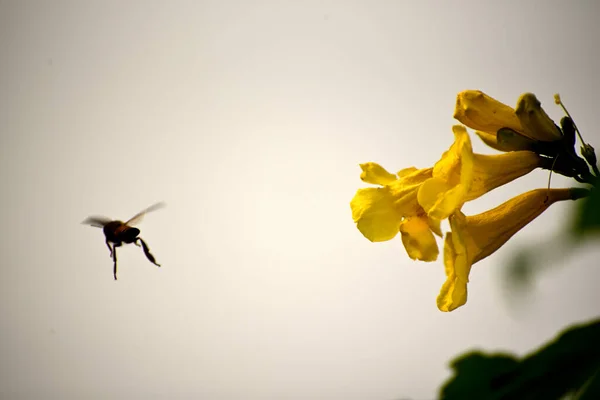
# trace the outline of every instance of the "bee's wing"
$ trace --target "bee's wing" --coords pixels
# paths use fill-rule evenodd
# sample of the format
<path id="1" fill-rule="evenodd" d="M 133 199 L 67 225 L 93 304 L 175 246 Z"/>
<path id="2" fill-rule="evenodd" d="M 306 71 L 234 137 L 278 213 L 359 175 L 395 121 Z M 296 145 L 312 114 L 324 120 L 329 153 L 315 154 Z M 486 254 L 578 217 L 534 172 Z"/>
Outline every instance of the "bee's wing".
<path id="1" fill-rule="evenodd" d="M 126 222 L 124 223 L 127 225 L 132 226 L 137 224 L 141 222 L 146 213 L 162 208 L 165 206 L 165 202 L 159 202 L 145 209 L 137 214 Z"/>
<path id="2" fill-rule="evenodd" d="M 97 227 L 103 227 L 107 224 L 112 221 L 112 220 L 106 217 L 100 216 L 90 216 L 85 220 L 81 223 Z"/>

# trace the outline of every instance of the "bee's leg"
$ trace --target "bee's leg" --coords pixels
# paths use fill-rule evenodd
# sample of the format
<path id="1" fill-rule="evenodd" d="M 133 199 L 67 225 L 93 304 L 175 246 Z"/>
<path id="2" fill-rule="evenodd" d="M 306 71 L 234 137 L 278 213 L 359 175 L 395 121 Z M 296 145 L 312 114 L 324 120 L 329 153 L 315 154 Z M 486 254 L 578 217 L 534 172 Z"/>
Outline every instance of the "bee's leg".
<path id="1" fill-rule="evenodd" d="M 114 243 L 112 250 L 112 254 L 114 265 L 113 270 L 114 280 L 117 280 L 117 261 L 116 248 L 121 246 L 120 242 L 119 244 Z"/>
<path id="2" fill-rule="evenodd" d="M 153 255 L 151 254 L 147 245 L 141 238 L 137 238 L 136 241 L 136 245 L 138 240 L 140 241 L 144 252 L 148 260 L 158 267 L 162 266 L 161 265 L 157 263 Z"/>
<path id="3" fill-rule="evenodd" d="M 105 241 L 107 242 L 105 242 L 107 246 L 108 247 L 110 252 L 110 256 L 108 257 L 112 257 L 113 255 L 113 249 L 110 244 L 108 240 Z"/>

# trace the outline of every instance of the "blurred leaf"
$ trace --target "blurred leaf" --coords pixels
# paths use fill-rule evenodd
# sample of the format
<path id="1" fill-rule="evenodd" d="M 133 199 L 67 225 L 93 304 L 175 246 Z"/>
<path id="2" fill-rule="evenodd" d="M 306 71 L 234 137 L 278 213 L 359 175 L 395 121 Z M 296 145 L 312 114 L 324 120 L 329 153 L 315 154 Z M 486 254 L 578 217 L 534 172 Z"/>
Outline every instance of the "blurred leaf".
<path id="1" fill-rule="evenodd" d="M 480 352 L 473 352 L 460 357 L 451 364 L 455 374 L 441 390 L 441 398 L 447 400 L 479 399 L 483 400 L 516 399 L 559 399 L 568 394 L 574 394 L 576 399 L 600 399 L 600 319 L 586 325 L 572 327 L 563 333 L 554 341 L 532 354 L 520 360 L 509 355 L 486 355 Z"/>
<path id="2" fill-rule="evenodd" d="M 472 352 L 454 361 L 451 366 L 455 371 L 455 377 L 442 390 L 442 399 L 464 399 L 468 398 L 479 399 L 483 399 L 492 398 L 493 392 L 494 380 L 498 377 L 505 376 L 515 370 L 518 366 L 518 362 L 516 358 L 510 355 L 493 355 L 489 356 L 479 352 Z"/>
<path id="3" fill-rule="evenodd" d="M 596 232 L 600 232 L 600 189 L 591 190 L 591 195 L 577 202 L 578 206 L 575 218 L 575 223 L 573 227 L 572 234 L 577 237 L 581 236 L 587 233 Z"/>
<path id="4" fill-rule="evenodd" d="M 529 251 L 522 249 L 514 254 L 512 262 L 508 264 L 507 270 L 508 278 L 512 286 L 516 285 L 520 288 L 527 288 L 531 286 L 534 277 L 535 261 L 535 256 Z"/>

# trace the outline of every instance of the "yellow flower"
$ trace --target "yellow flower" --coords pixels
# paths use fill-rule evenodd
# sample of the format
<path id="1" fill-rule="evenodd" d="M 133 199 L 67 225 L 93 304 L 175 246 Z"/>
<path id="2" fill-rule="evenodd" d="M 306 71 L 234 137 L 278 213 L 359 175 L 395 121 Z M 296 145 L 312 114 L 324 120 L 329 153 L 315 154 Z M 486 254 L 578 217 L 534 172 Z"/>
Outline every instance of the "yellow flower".
<path id="1" fill-rule="evenodd" d="M 442 156 L 441 160 L 436 163 L 433 169 L 432 177 L 423 183 L 418 193 L 418 201 L 429 216 L 441 220 L 446 218 L 456 210 L 461 208 L 471 187 L 474 169 L 473 162 L 473 153 L 469 136 L 465 128 L 459 125 L 454 125 L 453 130 L 455 137 L 455 143 Z"/>
<path id="2" fill-rule="evenodd" d="M 381 187 L 359 189 L 350 203 L 354 222 L 361 233 L 368 239 L 374 242 L 392 240 L 400 231 L 405 249 L 411 259 L 426 261 L 436 261 L 439 252 L 434 233 L 441 237 L 440 222 L 462 207 L 465 202 L 474 199 L 495 188 L 526 174 L 541 165 L 542 159 L 534 153 L 523 151 L 488 156 L 473 153 L 468 133 L 464 127 L 458 125 L 453 127 L 455 142 L 433 168 L 417 169 L 413 167 L 402 170 L 395 174 L 391 174 L 378 164 L 372 162 L 359 165 L 362 169 L 361 180 Z"/>
<path id="3" fill-rule="evenodd" d="M 391 174 L 378 164 L 371 162 L 359 165 L 362 170 L 361 177 L 363 181 L 381 186 L 377 188 L 371 188 L 359 189 L 350 203 L 352 211 L 353 220 L 357 223 L 357 227 L 366 238 L 374 242 L 392 240 L 400 231 L 403 243 L 410 258 L 425 261 L 436 261 L 439 251 L 433 232 L 441 236 L 440 221 L 431 220 L 419 205 L 417 201 L 417 192 L 422 182 L 430 178 L 432 173 L 432 168 L 424 169 L 409 168 L 399 171 L 397 175 Z"/>
<path id="4" fill-rule="evenodd" d="M 545 160 L 531 151 L 518 151 L 497 155 L 484 155 L 473 153 L 469 136 L 464 126 L 454 125 L 453 130 L 456 140 L 451 147 L 434 166 L 432 176 L 421 185 L 418 192 L 418 202 L 432 219 L 441 220 L 449 217 L 454 211 L 462 208 L 463 204 L 467 201 L 473 200 L 490 191 L 530 172 L 534 169 L 543 165 Z"/>
<path id="5" fill-rule="evenodd" d="M 460 211 L 450 217 L 451 232 L 445 236 L 444 261 L 447 280 L 443 285 L 437 300 L 437 306 L 442 311 L 451 311 L 465 304 L 467 300 L 467 285 L 472 265 L 488 256 L 497 250 L 522 228 L 533 220 L 555 202 L 565 200 L 575 200 L 587 195 L 588 191 L 584 189 L 537 189 L 517 196 L 497 207 L 484 213 L 472 216 L 466 216 Z"/>
<path id="6" fill-rule="evenodd" d="M 525 132 L 525 135 L 535 140 L 546 142 L 556 141 L 562 139 L 562 133 L 553 121 L 548 116 L 541 106 L 541 104 L 534 94 L 530 93 L 524 93 L 519 98 L 515 112 Z"/>
<path id="7" fill-rule="evenodd" d="M 488 133 L 495 134 L 500 128 L 509 128 L 518 132 L 524 133 L 520 122 L 513 108 L 502 103 L 482 92 L 478 90 L 466 90 L 458 93 L 454 113 L 454 118 L 470 128 Z"/>
<path id="8" fill-rule="evenodd" d="M 528 93 L 521 95 L 518 101 L 516 110 L 500 102 L 480 91 L 474 90 L 466 90 L 458 94 L 455 107 L 454 117 L 465 125 L 475 130 L 476 134 L 489 146 L 501 151 L 511 151 L 529 149 L 532 142 L 538 141 L 547 142 L 561 139 L 562 134 L 542 108 L 535 95 Z M 507 136 L 500 137 L 496 135 L 501 128 Z"/>

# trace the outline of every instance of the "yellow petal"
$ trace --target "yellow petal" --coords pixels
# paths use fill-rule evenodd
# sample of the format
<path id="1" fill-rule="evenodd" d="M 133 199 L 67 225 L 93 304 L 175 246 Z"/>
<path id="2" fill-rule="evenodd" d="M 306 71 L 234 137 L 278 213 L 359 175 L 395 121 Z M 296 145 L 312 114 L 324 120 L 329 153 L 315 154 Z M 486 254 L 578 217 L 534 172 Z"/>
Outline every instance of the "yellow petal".
<path id="1" fill-rule="evenodd" d="M 530 151 L 514 151 L 497 155 L 489 155 L 473 154 L 468 134 L 463 126 L 454 126 L 455 142 L 435 165 L 433 171 L 433 177 L 420 185 L 417 196 L 418 203 L 433 219 L 446 219 L 457 210 L 461 209 L 465 202 L 473 200 L 494 189 L 527 174 L 536 168 L 543 166 L 545 159 Z"/>
<path id="2" fill-rule="evenodd" d="M 432 178 L 421 185 L 418 194 L 418 199 L 419 203 L 432 219 L 441 220 L 447 218 L 464 204 L 466 197 L 466 188 L 461 184 L 451 187 L 445 182 L 437 178 Z"/>
<path id="3" fill-rule="evenodd" d="M 437 299 L 437 305 L 439 310 L 446 312 L 451 311 L 465 304 L 467 300 L 467 285 L 468 279 L 464 279 L 457 274 L 457 271 L 463 271 L 462 276 L 467 266 L 465 263 L 465 253 L 457 254 L 457 250 L 464 252 L 464 248 L 461 249 L 460 240 L 455 240 L 455 234 L 451 232 L 446 235 L 444 250 L 444 257 L 445 269 L 447 278 L 441 289 Z M 458 249 L 454 247 L 456 241 L 458 245 Z M 468 269 L 471 269 L 469 264 Z"/>
<path id="4" fill-rule="evenodd" d="M 419 169 L 412 167 L 401 170 L 397 173 L 400 178 L 400 184 L 403 186 L 416 185 L 420 184 L 431 177 L 433 172 L 433 168 Z"/>
<path id="5" fill-rule="evenodd" d="M 360 178 L 365 182 L 379 185 L 384 186 L 396 180 L 397 178 L 395 175 L 390 173 L 377 163 L 371 162 L 367 162 L 369 163 L 360 164 L 362 171 Z"/>
<path id="6" fill-rule="evenodd" d="M 415 217 L 406 218 L 400 225 L 400 230 L 402 237 L 402 241 L 407 252 L 410 258 L 414 260 L 429 261 L 435 261 L 439 253 L 437 243 L 429 226 L 429 224 L 426 216 L 421 217 L 417 216 Z"/>
<path id="7" fill-rule="evenodd" d="M 467 200 L 472 200 L 496 188 L 527 174 L 542 165 L 544 160 L 534 152 L 526 151 L 514 151 L 512 152 L 496 155 L 489 155 L 473 154 L 473 173 L 472 183 L 467 196 Z"/>
<path id="8" fill-rule="evenodd" d="M 532 150 L 535 145 L 535 141 L 532 139 L 508 128 L 502 128 L 495 133 L 491 133 L 480 131 L 475 131 L 476 135 L 488 146 L 496 150 L 504 152 L 524 150 Z"/>
<path id="9" fill-rule="evenodd" d="M 465 236 L 465 246 L 472 264 L 483 259 L 493 253 L 509 240 L 512 236 L 545 211 L 551 205 L 558 201 L 578 199 L 580 195 L 580 190 L 574 189 L 537 189 L 522 194 L 513 198 L 493 209 L 477 215 L 466 217 L 466 222 L 464 226 Z"/>
<path id="10" fill-rule="evenodd" d="M 501 128 L 509 128 L 521 133 L 523 133 L 523 129 L 514 109 L 496 100 L 482 92 L 477 90 L 466 90 L 458 94 L 455 107 L 454 118 L 472 129 L 494 134 Z"/>
<path id="11" fill-rule="evenodd" d="M 394 199 L 390 194 L 387 188 L 368 188 L 364 189 L 359 189 L 350 204 L 352 211 L 353 220 L 357 223 L 357 227 L 362 234 L 368 239 L 374 242 L 385 241 L 389 240 L 395 237 L 398 232 L 402 216 L 398 213 L 393 204 Z"/>
<path id="12" fill-rule="evenodd" d="M 448 265 L 445 264 L 446 272 L 451 271 L 463 282 L 468 283 L 471 265 L 469 257 L 469 250 L 466 246 L 467 242 L 466 233 L 467 218 L 461 211 L 458 211 L 449 218 L 449 221 L 452 232 L 451 241 L 454 257 L 454 259 L 448 259 Z"/>
<path id="13" fill-rule="evenodd" d="M 523 93 L 518 100 L 516 111 L 516 115 L 524 129 L 526 136 L 539 141 L 554 141 L 562 139 L 562 133 L 542 108 L 541 104 L 534 94 L 530 93 Z"/>
<path id="14" fill-rule="evenodd" d="M 587 194 L 579 189 L 537 189 L 520 195 L 491 210 L 477 215 L 466 217 L 461 212 L 457 212 L 451 216 L 449 220 L 452 232 L 446 235 L 444 251 L 444 262 L 447 279 L 440 291 L 437 301 L 438 308 L 442 311 L 451 311 L 465 304 L 467 300 L 467 285 L 472 265 L 493 253 L 509 240 L 512 236 L 547 209 L 553 203 L 564 200 L 573 200 Z"/>
<path id="15" fill-rule="evenodd" d="M 441 224 L 441 220 L 433 218 L 432 219 L 429 215 L 427 219 L 429 227 L 433 233 L 440 237 L 442 237 Z"/>
<path id="16" fill-rule="evenodd" d="M 431 178 L 423 183 L 419 188 L 417 196 L 418 202 L 425 211 L 429 214 L 430 210 L 432 210 L 440 200 L 440 198 L 445 193 L 452 189 L 452 187 L 449 183 L 442 179 L 438 178 Z"/>
<path id="17" fill-rule="evenodd" d="M 435 165 L 433 171 L 433 176 L 439 178 L 443 179 L 448 182 L 453 186 L 457 184 L 461 180 L 460 176 L 461 172 L 463 158 L 465 155 L 469 158 L 472 153 L 472 148 L 470 138 L 464 126 L 460 125 L 454 125 L 452 128 L 455 138 L 455 140 L 449 150 L 444 153 L 439 161 Z"/>
<path id="18" fill-rule="evenodd" d="M 415 167 L 407 167 L 409 168 L 405 168 L 397 172 L 397 176 L 400 178 L 402 178 L 410 175 L 419 170 Z"/>
<path id="19" fill-rule="evenodd" d="M 408 216 L 415 215 L 422 211 L 417 199 L 417 194 L 420 186 L 428 179 L 432 177 L 433 168 L 430 168 L 417 170 L 417 169 L 406 170 L 400 171 L 402 174 L 400 179 L 389 184 L 388 187 L 391 195 L 394 199 L 394 204 L 399 213 L 404 216 Z"/>
<path id="20" fill-rule="evenodd" d="M 461 209 L 465 202 L 467 190 L 463 185 L 458 185 L 439 196 L 438 200 L 434 206 L 430 209 L 429 214 L 432 218 L 443 219 L 448 218 L 451 214 L 460 209 Z"/>
<path id="21" fill-rule="evenodd" d="M 502 147 L 497 141 L 496 134 L 494 133 L 485 132 L 477 130 L 475 132 L 478 137 L 487 145 L 492 148 L 501 151 L 509 151 L 502 148 Z"/>
<path id="22" fill-rule="evenodd" d="M 419 203 L 431 218 L 441 220 L 446 218 L 457 210 L 461 208 L 465 201 L 473 179 L 473 155 L 469 137 L 464 126 L 457 125 L 452 128 L 455 135 L 455 142 L 436 164 L 433 171 L 433 178 L 426 181 L 420 186 L 417 197 Z"/>

